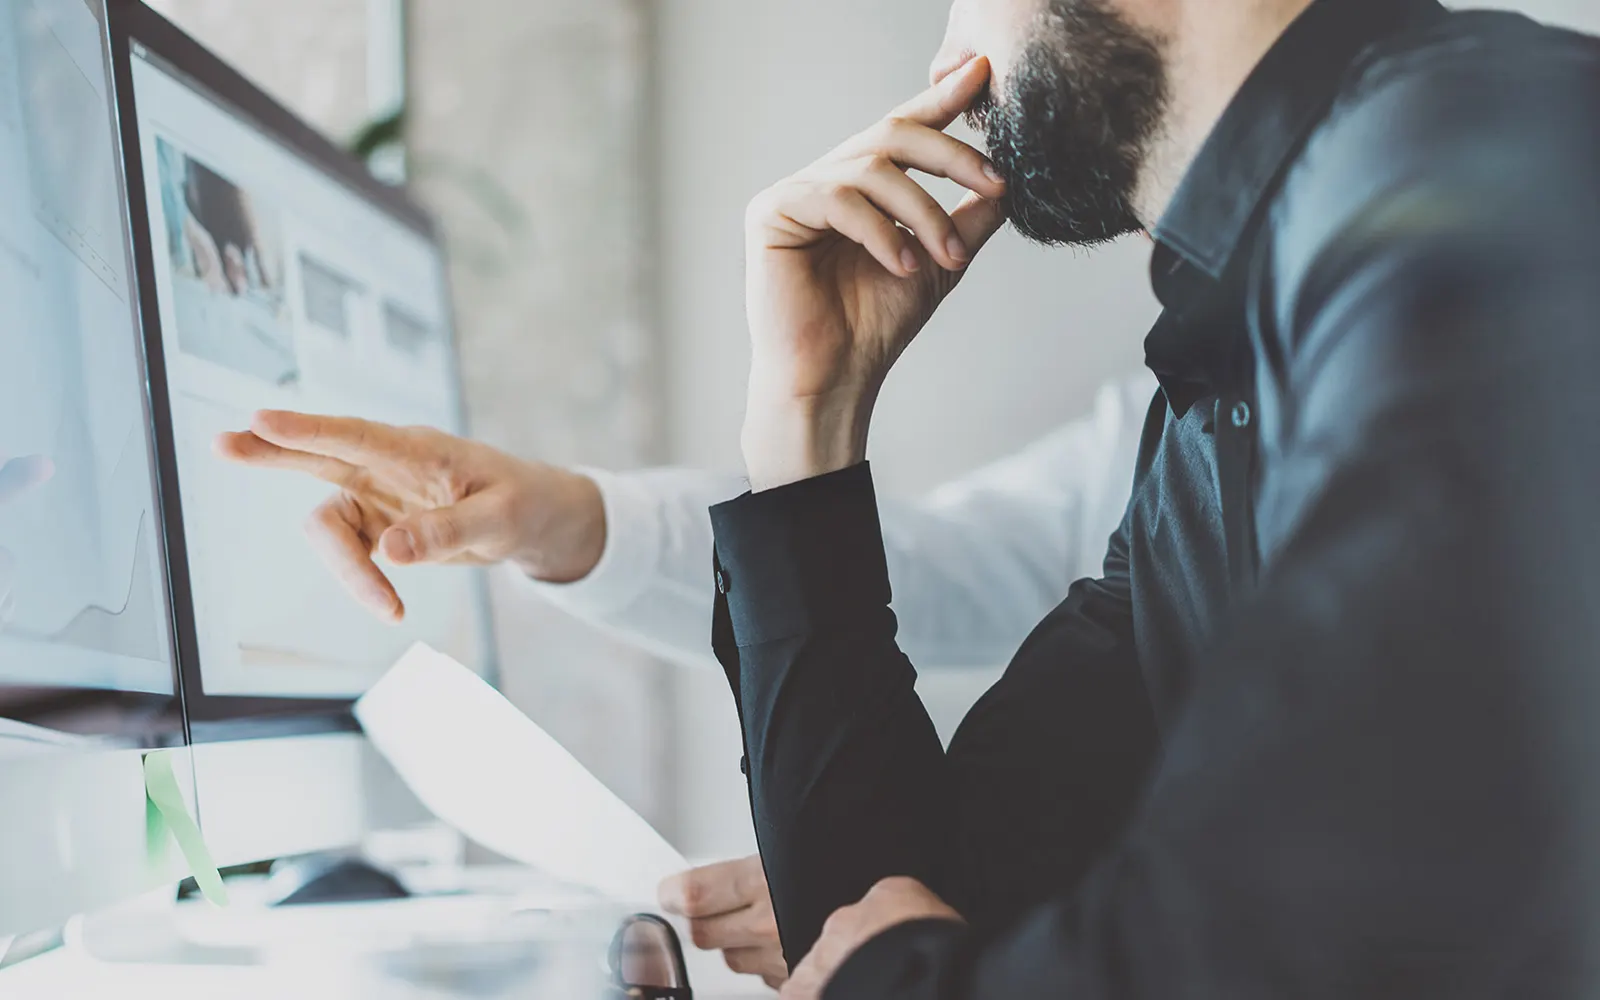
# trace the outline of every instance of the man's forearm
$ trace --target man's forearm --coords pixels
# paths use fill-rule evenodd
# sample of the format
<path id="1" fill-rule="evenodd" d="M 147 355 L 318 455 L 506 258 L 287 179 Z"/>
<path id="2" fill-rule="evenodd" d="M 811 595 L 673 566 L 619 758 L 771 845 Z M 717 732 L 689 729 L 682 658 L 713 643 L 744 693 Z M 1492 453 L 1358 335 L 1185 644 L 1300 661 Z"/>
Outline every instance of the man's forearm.
<path id="1" fill-rule="evenodd" d="M 795 963 L 809 951 L 829 913 L 857 900 L 882 877 L 907 874 L 936 887 L 942 881 L 948 825 L 940 814 L 944 761 L 941 744 L 914 691 L 915 671 L 894 644 L 895 627 L 874 497 L 867 467 L 861 466 L 731 502 L 713 510 L 722 596 L 717 648 L 740 703 L 756 825 L 787 957 Z"/>

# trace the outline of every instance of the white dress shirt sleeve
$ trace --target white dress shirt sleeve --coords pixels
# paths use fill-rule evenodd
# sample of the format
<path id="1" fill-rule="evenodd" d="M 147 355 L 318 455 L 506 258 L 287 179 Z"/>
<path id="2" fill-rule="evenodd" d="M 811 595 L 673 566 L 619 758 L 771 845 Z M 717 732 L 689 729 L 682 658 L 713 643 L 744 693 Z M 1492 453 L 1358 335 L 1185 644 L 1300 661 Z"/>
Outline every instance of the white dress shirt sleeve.
<path id="1" fill-rule="evenodd" d="M 1139 441 L 1156 386 L 1152 376 L 1145 374 L 1104 387 L 1088 417 L 1067 425 L 1016 454 L 911 501 L 879 501 L 901 646 L 918 667 L 989 666 L 1004 663 L 1079 578 L 1098 576 L 1108 540 L 1120 522 L 1128 500 Z M 710 648 L 712 537 L 708 507 L 743 493 L 748 485 L 736 478 L 678 468 L 620 474 L 584 469 L 599 484 L 607 519 L 607 541 L 600 561 L 586 579 L 562 586 L 522 580 L 560 607 L 652 651 L 678 661 L 716 667 Z"/>

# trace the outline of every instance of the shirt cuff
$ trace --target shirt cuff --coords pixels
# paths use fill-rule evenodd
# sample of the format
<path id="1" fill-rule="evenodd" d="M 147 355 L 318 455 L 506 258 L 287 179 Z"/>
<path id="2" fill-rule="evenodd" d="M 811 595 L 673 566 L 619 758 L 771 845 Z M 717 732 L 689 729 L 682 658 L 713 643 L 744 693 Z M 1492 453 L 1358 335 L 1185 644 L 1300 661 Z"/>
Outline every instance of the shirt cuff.
<path id="1" fill-rule="evenodd" d="M 955 994 L 953 979 L 966 964 L 964 960 L 970 931 L 966 925 L 949 920 L 929 919 L 900 924 L 873 938 L 846 959 L 825 988 L 822 1000 L 938 1000 Z"/>
<path id="2" fill-rule="evenodd" d="M 886 607 L 891 595 L 878 510 L 869 464 L 865 464 L 761 493 L 751 493 L 710 509 L 716 548 L 717 588 L 726 598 L 734 638 L 739 646 L 751 646 L 811 633 L 821 627 L 843 625 Z"/>
<path id="3" fill-rule="evenodd" d="M 601 557 L 588 575 L 575 582 L 559 584 L 535 580 L 514 566 L 510 570 L 520 582 L 557 606 L 580 617 L 594 620 L 616 615 L 639 600 L 657 576 L 664 542 L 658 498 L 631 476 L 592 469 L 578 469 L 597 484 L 602 500 L 606 526 L 606 538 Z"/>

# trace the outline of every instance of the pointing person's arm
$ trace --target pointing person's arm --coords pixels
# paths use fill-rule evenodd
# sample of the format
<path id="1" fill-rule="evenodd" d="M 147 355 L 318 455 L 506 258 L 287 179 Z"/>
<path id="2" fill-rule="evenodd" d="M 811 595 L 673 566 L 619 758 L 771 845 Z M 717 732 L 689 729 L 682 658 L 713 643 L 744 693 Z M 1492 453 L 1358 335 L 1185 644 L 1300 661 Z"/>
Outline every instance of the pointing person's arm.
<path id="1" fill-rule="evenodd" d="M 374 559 L 378 556 L 395 565 L 514 563 L 530 576 L 555 582 L 579 579 L 593 567 L 605 545 L 605 517 L 593 479 L 545 464 L 523 461 L 485 445 L 426 428 L 402 428 L 356 419 L 271 411 L 256 414 L 250 431 L 220 435 L 215 446 L 223 457 L 259 468 L 274 468 L 309 474 L 339 489 L 307 518 L 307 533 L 332 570 L 364 605 L 382 617 L 397 621 L 406 613 L 397 591 Z"/>
<path id="2" fill-rule="evenodd" d="M 744 480 L 685 468 L 624 473 L 576 472 L 515 458 L 484 445 L 426 429 L 392 427 L 358 420 L 273 412 L 258 415 L 250 432 L 224 435 L 217 444 L 221 455 L 250 465 L 309 473 L 341 489 L 308 519 L 308 533 L 340 578 L 373 613 L 392 619 L 404 609 L 373 555 L 398 564 L 511 561 L 539 592 L 566 611 L 676 660 L 710 666 L 711 593 L 706 581 L 713 539 L 707 508 L 743 492 Z M 1107 386 L 1090 415 L 1053 433 L 1020 452 L 912 501 L 881 501 L 887 555 L 905 649 L 927 668 L 1003 663 L 1076 578 L 1092 575 L 1124 504 L 1143 413 L 1152 391 L 1146 376 Z"/>
<path id="3" fill-rule="evenodd" d="M 1098 575 L 1107 543 L 1125 508 L 1141 431 L 1156 384 L 1147 373 L 1105 385 L 1090 413 L 1005 458 L 915 498 L 881 497 L 880 508 L 901 645 L 917 664 L 930 668 L 982 666 L 1006 662 L 1039 620 L 1062 600 L 1074 580 Z M 715 666 L 709 646 L 713 600 L 707 581 L 713 534 L 707 509 L 746 490 L 744 479 L 678 467 L 623 473 L 588 471 L 604 503 L 605 550 L 588 575 L 571 584 L 532 583 L 539 593 L 564 610 L 677 661 L 708 667 Z"/>

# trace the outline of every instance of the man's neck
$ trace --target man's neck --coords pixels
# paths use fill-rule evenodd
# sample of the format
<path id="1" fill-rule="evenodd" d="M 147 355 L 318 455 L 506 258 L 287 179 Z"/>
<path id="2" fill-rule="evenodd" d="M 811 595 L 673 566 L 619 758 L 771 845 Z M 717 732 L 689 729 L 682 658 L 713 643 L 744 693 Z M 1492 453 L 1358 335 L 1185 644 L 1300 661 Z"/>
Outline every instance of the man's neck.
<path id="1" fill-rule="evenodd" d="M 1252 71 L 1290 25 L 1314 0 L 1251 0 L 1223 3 L 1212 0 L 1185 0 L 1177 5 L 1180 22 L 1163 43 L 1168 65 L 1169 104 L 1163 126 L 1148 148 L 1136 198 L 1136 209 L 1141 220 L 1151 229 L 1159 222 L 1200 149 Z"/>

